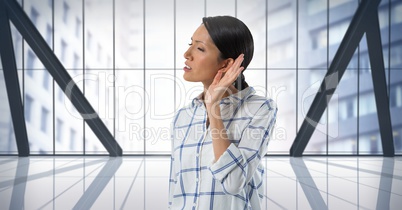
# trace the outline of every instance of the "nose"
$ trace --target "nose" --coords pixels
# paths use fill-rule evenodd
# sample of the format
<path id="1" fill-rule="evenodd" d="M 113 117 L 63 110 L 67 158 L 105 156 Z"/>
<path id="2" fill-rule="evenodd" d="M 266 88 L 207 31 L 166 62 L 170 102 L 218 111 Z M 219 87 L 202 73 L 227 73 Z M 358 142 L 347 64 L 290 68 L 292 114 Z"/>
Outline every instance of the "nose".
<path id="1" fill-rule="evenodd" d="M 191 45 L 184 54 L 185 55 L 183 55 L 186 60 L 189 60 L 191 57 L 191 52 L 190 54 Z"/>

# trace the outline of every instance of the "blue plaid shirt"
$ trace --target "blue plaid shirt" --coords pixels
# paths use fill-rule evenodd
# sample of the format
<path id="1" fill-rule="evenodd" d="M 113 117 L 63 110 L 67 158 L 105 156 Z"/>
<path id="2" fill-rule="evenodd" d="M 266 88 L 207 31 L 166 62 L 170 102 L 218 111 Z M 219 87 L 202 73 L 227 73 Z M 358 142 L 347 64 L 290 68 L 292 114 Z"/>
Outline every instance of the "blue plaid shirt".
<path id="1" fill-rule="evenodd" d="M 264 193 L 263 177 L 264 169 L 261 163 L 261 158 L 267 153 L 267 146 L 276 121 L 277 108 L 273 100 L 255 95 L 254 88 L 250 87 L 221 100 L 220 106 L 222 119 L 231 144 L 219 159 L 215 161 L 210 130 L 206 127 L 207 115 L 206 109 L 200 97 L 193 99 L 192 103 L 177 112 L 171 125 L 172 151 L 169 190 L 169 209 L 220 209 L 261 209 L 261 203 Z"/>

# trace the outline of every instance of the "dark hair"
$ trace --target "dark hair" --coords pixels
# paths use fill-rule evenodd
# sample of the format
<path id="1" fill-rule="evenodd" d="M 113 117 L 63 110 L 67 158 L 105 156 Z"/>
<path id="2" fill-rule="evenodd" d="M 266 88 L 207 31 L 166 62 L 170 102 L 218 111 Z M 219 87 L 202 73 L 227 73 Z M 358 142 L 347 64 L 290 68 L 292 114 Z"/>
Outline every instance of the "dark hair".
<path id="1" fill-rule="evenodd" d="M 215 16 L 213 17 L 205 17 L 202 19 L 203 23 L 207 30 L 212 40 L 219 50 L 221 59 L 225 59 L 229 58 L 236 59 L 240 54 L 244 53 L 244 59 L 242 65 L 245 70 L 251 61 L 253 56 L 254 48 L 253 38 L 251 33 L 247 26 L 241 21 L 235 17 L 227 16 Z M 249 86 L 245 81 L 245 78 L 242 72 L 237 79 L 233 84 L 239 91 Z"/>

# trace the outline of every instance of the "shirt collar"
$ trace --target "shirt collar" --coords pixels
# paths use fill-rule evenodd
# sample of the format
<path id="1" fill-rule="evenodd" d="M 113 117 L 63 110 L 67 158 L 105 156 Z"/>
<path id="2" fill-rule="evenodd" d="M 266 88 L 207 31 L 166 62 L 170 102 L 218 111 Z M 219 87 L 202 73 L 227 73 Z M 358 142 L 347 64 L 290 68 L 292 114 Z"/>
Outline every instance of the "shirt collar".
<path id="1" fill-rule="evenodd" d="M 250 96 L 256 93 L 253 87 L 248 87 L 234 94 L 229 95 L 229 96 L 222 99 L 220 103 L 223 104 L 232 104 L 236 105 L 237 104 L 241 101 L 246 99 Z M 203 105 L 202 96 L 203 93 L 200 94 L 192 100 L 192 106 L 199 106 Z"/>

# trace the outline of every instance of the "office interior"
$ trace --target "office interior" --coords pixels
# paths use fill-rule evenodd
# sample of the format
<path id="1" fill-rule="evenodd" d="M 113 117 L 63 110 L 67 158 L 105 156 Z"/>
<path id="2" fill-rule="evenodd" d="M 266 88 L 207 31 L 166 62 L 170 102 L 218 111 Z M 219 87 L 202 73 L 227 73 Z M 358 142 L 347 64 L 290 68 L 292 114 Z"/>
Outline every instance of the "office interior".
<path id="1" fill-rule="evenodd" d="M 244 73 L 247 82 L 258 94 L 274 99 L 278 107 L 276 127 L 270 140 L 267 154 L 261 161 L 265 167 L 265 194 L 262 202 L 265 209 L 398 209 L 402 204 L 402 29 L 402 0 L 371 0 L 379 3 L 375 11 L 378 16 L 378 25 L 366 16 L 357 23 L 359 6 L 369 0 L 96 0 L 0 0 L 1 19 L 0 102 L 0 209 L 166 209 L 168 205 L 168 188 L 171 150 L 170 125 L 176 110 L 186 105 L 203 90 L 202 84 L 187 82 L 182 77 L 185 60 L 183 56 L 195 30 L 201 24 L 203 16 L 229 15 L 239 18 L 249 27 L 253 35 L 255 46 L 254 58 Z M 316 106 L 315 97 L 322 92 L 319 86 L 335 77 L 339 84 L 327 87 L 332 93 L 310 136 L 301 136 L 309 111 Z M 60 78 L 55 77 L 53 72 L 63 72 L 45 67 L 53 64 L 60 65 L 71 79 L 64 83 L 68 87 L 76 86 L 84 100 L 69 100 L 76 93 L 60 86 Z M 346 32 L 363 25 L 365 32 L 354 48 L 343 40 L 354 37 Z M 87 101 L 97 114 L 96 121 L 79 111 L 83 101 Z M 379 31 L 380 39 L 368 39 L 368 31 Z M 350 60 L 338 56 L 342 49 L 352 54 Z M 372 68 L 373 58 L 382 64 L 382 68 Z M 346 68 L 334 68 L 335 62 L 346 63 Z M 373 15 L 372 11 L 361 9 L 362 13 Z M 13 12 L 23 11 L 25 15 L 13 15 Z M 384 76 L 384 80 L 375 76 L 377 72 Z M 105 142 L 114 142 L 113 146 L 105 146 Z M 331 68 L 336 74 L 326 75 Z M 10 29 L 10 35 L 7 39 L 6 27 Z M 105 129 L 93 129 L 100 125 Z"/>

